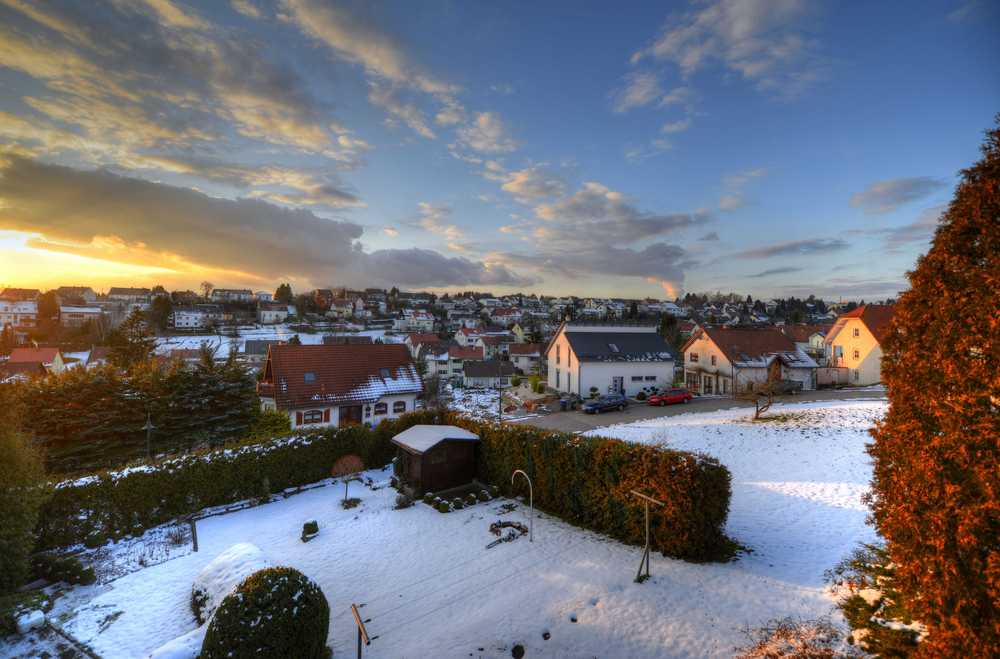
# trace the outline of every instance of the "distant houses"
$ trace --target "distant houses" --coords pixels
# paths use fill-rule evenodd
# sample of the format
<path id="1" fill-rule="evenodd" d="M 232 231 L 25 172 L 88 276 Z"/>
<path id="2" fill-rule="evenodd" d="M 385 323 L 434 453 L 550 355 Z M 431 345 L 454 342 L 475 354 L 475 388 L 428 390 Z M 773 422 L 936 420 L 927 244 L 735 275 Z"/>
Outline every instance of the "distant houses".
<path id="1" fill-rule="evenodd" d="M 647 387 L 671 387 L 674 377 L 674 356 L 654 325 L 585 321 L 563 322 L 545 350 L 549 387 L 557 391 L 589 397 L 592 387 L 598 394 L 617 393 L 634 396 Z"/>
<path id="2" fill-rule="evenodd" d="M 321 426 L 333 427 L 361 423 L 372 424 L 413 411 L 423 390 L 422 382 L 407 348 L 399 344 L 307 345 L 285 345 L 271 345 L 258 386 L 262 409 L 276 410 L 288 415 L 292 427 Z"/>
<path id="3" fill-rule="evenodd" d="M 8 365 L 23 365 L 16 368 L 38 371 L 40 366 L 45 372 L 56 373 L 62 373 L 67 367 L 60 350 L 55 347 L 21 347 L 13 349 L 6 363 Z"/>

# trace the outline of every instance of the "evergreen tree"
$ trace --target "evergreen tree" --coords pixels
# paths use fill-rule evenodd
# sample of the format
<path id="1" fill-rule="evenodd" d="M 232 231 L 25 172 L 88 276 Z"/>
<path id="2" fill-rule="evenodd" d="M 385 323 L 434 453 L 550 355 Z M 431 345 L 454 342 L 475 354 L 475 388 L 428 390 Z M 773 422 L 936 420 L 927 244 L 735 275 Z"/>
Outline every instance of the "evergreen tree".
<path id="1" fill-rule="evenodd" d="M 277 288 L 274 295 L 274 301 L 286 304 L 291 304 L 294 298 L 290 284 L 286 283 L 282 283 Z"/>
<path id="2" fill-rule="evenodd" d="M 147 360 L 152 356 L 155 346 L 155 339 L 151 333 L 144 312 L 137 307 L 119 327 L 112 332 L 109 338 L 110 351 L 109 360 L 119 368 L 126 369 Z"/>
<path id="3" fill-rule="evenodd" d="M 899 298 L 887 339 L 883 343 L 882 377 L 891 406 L 873 433 L 874 478 L 871 499 L 875 521 L 895 568 L 895 584 L 915 618 L 929 627 L 929 637 L 918 645 L 922 656 L 973 657 L 1000 656 L 1000 380 L 1000 305 L 996 296 L 1000 286 L 1000 117 L 986 136 L 982 160 L 963 172 L 955 196 L 937 228 L 931 248 L 908 276 L 912 287 Z"/>
<path id="4" fill-rule="evenodd" d="M 149 318 L 150 322 L 157 330 L 161 332 L 167 329 L 173 308 L 169 297 L 163 295 L 154 297 L 149 310 Z"/>
<path id="5" fill-rule="evenodd" d="M 16 339 L 13 328 L 9 325 L 5 325 L 0 332 L 0 355 L 7 356 L 16 346 Z"/>

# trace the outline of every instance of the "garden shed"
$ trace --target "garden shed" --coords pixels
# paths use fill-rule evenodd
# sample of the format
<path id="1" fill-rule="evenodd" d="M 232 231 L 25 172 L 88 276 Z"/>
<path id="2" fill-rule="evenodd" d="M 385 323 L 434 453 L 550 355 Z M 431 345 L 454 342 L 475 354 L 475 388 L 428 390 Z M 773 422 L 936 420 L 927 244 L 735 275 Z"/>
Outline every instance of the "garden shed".
<path id="1" fill-rule="evenodd" d="M 472 482 L 476 475 L 476 451 L 480 440 L 477 434 L 452 425 L 422 425 L 414 425 L 391 439 L 399 448 L 397 455 L 396 470 L 397 476 L 416 491 L 425 492 L 438 492 Z"/>

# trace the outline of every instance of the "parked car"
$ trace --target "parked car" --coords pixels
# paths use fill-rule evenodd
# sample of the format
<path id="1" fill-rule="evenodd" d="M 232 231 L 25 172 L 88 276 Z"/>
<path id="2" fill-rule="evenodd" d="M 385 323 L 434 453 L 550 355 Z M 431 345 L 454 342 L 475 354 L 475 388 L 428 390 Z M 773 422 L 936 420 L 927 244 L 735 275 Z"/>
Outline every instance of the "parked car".
<path id="1" fill-rule="evenodd" d="M 591 413 L 596 414 L 607 411 L 614 410 L 623 411 L 628 405 L 628 400 L 622 394 L 608 394 L 585 402 L 582 408 L 585 413 Z"/>
<path id="2" fill-rule="evenodd" d="M 669 389 L 652 395 L 648 398 L 648 404 L 654 406 L 661 406 L 679 403 L 687 403 L 693 399 L 693 395 L 686 389 L 680 388 Z"/>
<path id="3" fill-rule="evenodd" d="M 780 395 L 795 394 L 802 392 L 803 384 L 801 381 L 789 380 L 779 380 L 774 382 L 774 393 Z"/>

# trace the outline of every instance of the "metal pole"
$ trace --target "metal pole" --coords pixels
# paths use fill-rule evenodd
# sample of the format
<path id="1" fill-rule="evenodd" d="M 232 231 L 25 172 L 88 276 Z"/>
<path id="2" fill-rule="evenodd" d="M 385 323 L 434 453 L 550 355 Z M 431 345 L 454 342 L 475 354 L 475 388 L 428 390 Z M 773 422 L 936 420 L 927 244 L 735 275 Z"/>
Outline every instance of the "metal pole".
<path id="1" fill-rule="evenodd" d="M 193 552 L 198 552 L 198 538 L 197 534 L 196 521 L 194 517 L 189 518 L 189 524 L 192 538 L 193 548 Z"/>
<path id="2" fill-rule="evenodd" d="M 152 460 L 151 449 L 151 433 L 155 428 L 151 421 L 151 416 L 149 412 L 147 412 L 147 420 L 143 428 L 146 432 L 146 438 L 147 460 L 150 461 Z"/>
<path id="3" fill-rule="evenodd" d="M 635 580 L 637 583 L 641 583 L 650 576 L 650 558 L 649 517 L 649 504 L 652 503 L 663 507 L 664 503 L 634 490 L 630 490 L 632 494 L 644 500 L 645 516 L 645 545 L 642 558 L 640 564 Z M 645 574 L 642 573 L 645 567 Z"/>
<path id="4" fill-rule="evenodd" d="M 517 469 L 512 473 L 511 484 L 513 485 L 516 476 L 519 472 L 527 480 L 529 487 L 529 542 L 533 542 L 533 520 L 534 516 L 533 511 L 533 486 L 530 478 L 524 471 Z"/>

